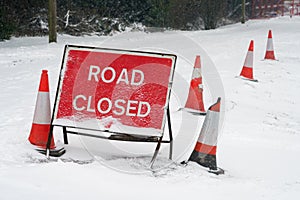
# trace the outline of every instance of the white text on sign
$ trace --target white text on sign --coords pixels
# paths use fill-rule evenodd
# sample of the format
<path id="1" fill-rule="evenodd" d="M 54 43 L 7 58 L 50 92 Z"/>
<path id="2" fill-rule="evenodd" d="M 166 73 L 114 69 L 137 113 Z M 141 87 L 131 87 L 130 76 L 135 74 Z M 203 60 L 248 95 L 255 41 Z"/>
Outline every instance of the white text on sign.
<path id="1" fill-rule="evenodd" d="M 144 117 L 148 116 L 151 110 L 150 104 L 144 101 L 130 100 L 127 101 L 123 99 L 118 99 L 113 102 L 108 98 L 105 97 L 100 99 L 94 105 L 93 102 L 93 96 L 87 96 L 80 94 L 75 96 L 72 102 L 73 108 L 78 111 L 95 112 L 95 109 L 102 114 L 108 114 L 111 110 L 113 114 L 121 116 L 122 115 L 131 116 Z M 128 85 L 139 86 L 144 82 L 144 73 L 140 70 L 133 69 L 129 79 L 127 68 L 123 68 L 120 74 L 118 76 L 114 68 L 110 67 L 111 66 L 106 67 L 101 71 L 99 66 L 91 65 L 89 69 L 88 81 L 94 81 L 99 82 L 99 80 L 105 83 L 112 83 L 116 78 L 116 84 L 123 82 Z M 111 77 L 107 78 L 106 73 L 110 73 Z M 104 110 L 102 104 L 107 105 Z M 95 105 L 96 108 L 92 106 Z"/>
<path id="2" fill-rule="evenodd" d="M 113 82 L 116 78 L 116 71 L 111 67 L 106 67 L 101 71 L 99 66 L 91 65 L 89 71 L 88 79 L 90 82 L 93 78 L 96 82 L 99 82 L 99 78 L 105 83 L 109 83 Z M 121 82 L 132 85 L 136 85 L 137 86 L 142 84 L 144 80 L 144 73 L 140 70 L 133 69 L 130 82 L 129 81 L 128 72 L 126 68 L 123 68 L 120 74 L 117 79 L 116 84 L 118 84 Z M 105 75 L 108 72 L 112 73 L 111 74 L 111 76 L 108 80 L 105 76 Z"/>

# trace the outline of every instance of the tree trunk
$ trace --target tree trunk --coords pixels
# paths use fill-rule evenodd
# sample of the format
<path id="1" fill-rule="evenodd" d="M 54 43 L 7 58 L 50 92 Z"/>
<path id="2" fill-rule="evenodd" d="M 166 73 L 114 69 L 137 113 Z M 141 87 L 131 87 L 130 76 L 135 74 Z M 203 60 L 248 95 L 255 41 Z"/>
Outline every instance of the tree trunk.
<path id="1" fill-rule="evenodd" d="M 49 29 L 49 43 L 53 42 L 57 42 L 56 24 L 56 0 L 48 0 L 49 2 L 49 9 L 48 13 L 49 15 L 48 19 Z"/>
<path id="2" fill-rule="evenodd" d="M 245 0 L 242 0 L 242 10 L 241 23 L 244 24 L 245 22 Z"/>

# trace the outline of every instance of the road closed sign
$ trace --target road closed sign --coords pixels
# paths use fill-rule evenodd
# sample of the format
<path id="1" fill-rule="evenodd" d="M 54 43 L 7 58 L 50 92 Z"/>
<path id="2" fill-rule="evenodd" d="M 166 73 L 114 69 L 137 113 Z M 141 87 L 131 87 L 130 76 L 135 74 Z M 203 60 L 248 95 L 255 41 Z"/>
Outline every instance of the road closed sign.
<path id="1" fill-rule="evenodd" d="M 112 132 L 141 135 L 158 136 L 162 135 L 166 119 L 166 111 L 169 101 L 176 59 L 176 55 L 166 54 L 132 51 L 66 45 L 65 49 L 54 110 L 54 114 L 53 125 Z"/>

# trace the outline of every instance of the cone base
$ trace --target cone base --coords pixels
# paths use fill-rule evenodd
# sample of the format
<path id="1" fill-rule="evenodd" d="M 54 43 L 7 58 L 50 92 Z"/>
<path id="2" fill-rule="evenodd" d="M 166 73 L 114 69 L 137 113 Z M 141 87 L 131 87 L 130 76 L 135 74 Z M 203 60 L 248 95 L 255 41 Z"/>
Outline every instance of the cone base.
<path id="1" fill-rule="evenodd" d="M 203 98 L 202 89 L 197 88 L 192 88 L 192 85 L 189 90 L 188 97 L 188 98 L 184 107 L 185 108 L 191 109 L 197 111 L 204 113 L 205 113 Z"/>
<path id="2" fill-rule="evenodd" d="M 265 58 L 263 59 L 268 60 L 277 60 L 275 58 L 274 51 L 267 51 L 265 55 Z"/>
<path id="3" fill-rule="evenodd" d="M 32 144 L 45 149 L 47 144 L 49 131 L 50 131 L 50 124 L 37 124 L 33 123 L 32 126 L 29 138 L 28 139 L 30 142 Z M 53 137 L 51 139 L 50 149 L 54 149 L 55 147 L 55 145 Z"/>
<path id="4" fill-rule="evenodd" d="M 201 111 L 190 108 L 180 108 L 180 110 L 182 110 L 186 112 L 188 112 L 194 115 L 206 115 L 206 112 L 205 111 Z"/>
<path id="5" fill-rule="evenodd" d="M 253 69 L 254 68 L 250 67 L 243 66 L 242 70 L 240 74 L 240 76 L 250 80 L 253 80 Z"/>
<path id="6" fill-rule="evenodd" d="M 258 81 L 257 79 L 250 79 L 241 75 L 239 76 L 237 76 L 244 80 L 255 82 L 259 82 Z"/>
<path id="7" fill-rule="evenodd" d="M 211 169 L 207 172 L 212 173 L 218 175 L 225 174 L 225 171 L 221 168 L 217 167 L 217 170 L 211 170 Z"/>
<path id="8" fill-rule="evenodd" d="M 50 149 L 49 154 L 49 156 L 55 157 L 59 157 L 63 155 L 66 151 L 63 146 L 62 148 L 61 146 L 61 148 Z M 40 153 L 45 155 L 47 154 L 47 150 L 45 149 L 35 149 Z"/>
<path id="9" fill-rule="evenodd" d="M 194 150 L 192 154 L 189 159 L 189 161 L 193 161 L 196 162 L 202 166 L 205 167 L 209 168 L 211 170 L 217 170 L 218 168 L 217 169 L 216 155 L 205 154 L 200 152 L 198 152 Z"/>

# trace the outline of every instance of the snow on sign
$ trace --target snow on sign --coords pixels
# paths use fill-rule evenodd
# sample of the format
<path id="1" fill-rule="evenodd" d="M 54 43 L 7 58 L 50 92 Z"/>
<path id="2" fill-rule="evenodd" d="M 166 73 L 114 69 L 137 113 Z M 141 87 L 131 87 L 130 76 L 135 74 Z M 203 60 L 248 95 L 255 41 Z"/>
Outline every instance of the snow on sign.
<path id="1" fill-rule="evenodd" d="M 67 45 L 64 54 L 54 111 L 54 119 L 52 124 L 54 125 L 120 133 L 155 136 L 161 136 L 163 133 L 170 93 L 176 59 L 175 55 L 144 52 L 119 50 Z"/>

